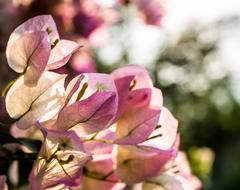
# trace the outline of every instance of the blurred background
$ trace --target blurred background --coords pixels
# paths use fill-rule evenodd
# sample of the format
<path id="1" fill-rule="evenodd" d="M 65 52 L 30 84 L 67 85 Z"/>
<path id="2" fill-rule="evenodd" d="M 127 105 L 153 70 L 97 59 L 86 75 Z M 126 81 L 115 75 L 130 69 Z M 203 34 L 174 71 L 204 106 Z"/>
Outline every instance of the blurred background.
<path id="1" fill-rule="evenodd" d="M 139 64 L 145 66 L 151 74 L 156 86 L 162 89 L 164 97 L 164 104 L 169 108 L 179 121 L 181 136 L 181 149 L 186 151 L 194 174 L 198 176 L 203 183 L 203 190 L 235 190 L 240 189 L 240 106 L 240 6 L 240 0 L 180 0 L 51 0 L 0 0 L 0 90 L 17 76 L 10 70 L 6 62 L 5 51 L 7 40 L 15 27 L 29 18 L 41 14 L 49 14 L 53 15 L 62 38 L 71 39 L 78 42 L 84 46 L 79 52 L 75 53 L 67 65 L 57 72 L 69 74 L 69 79 L 83 72 L 110 72 L 114 69 L 125 64 Z"/>

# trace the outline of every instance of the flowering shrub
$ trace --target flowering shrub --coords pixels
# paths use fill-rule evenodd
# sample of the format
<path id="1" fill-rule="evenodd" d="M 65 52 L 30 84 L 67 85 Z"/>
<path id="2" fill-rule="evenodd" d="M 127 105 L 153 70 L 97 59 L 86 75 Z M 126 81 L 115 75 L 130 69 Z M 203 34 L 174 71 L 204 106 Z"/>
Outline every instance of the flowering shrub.
<path id="1" fill-rule="evenodd" d="M 153 86 L 151 78 L 143 67 L 136 65 L 130 65 L 114 70 L 111 74 L 93 73 L 84 73 L 79 75 L 66 84 L 66 75 L 50 71 L 61 67 L 67 63 L 73 53 L 82 46 L 69 40 L 60 40 L 56 26 L 51 16 L 44 15 L 32 18 L 16 28 L 9 38 L 6 52 L 9 66 L 21 75 L 4 89 L 6 109 L 8 113 L 15 121 L 11 128 L 12 142 L 16 143 L 21 142 L 18 148 L 27 155 L 31 153 L 37 152 L 29 177 L 29 184 L 26 189 L 36 190 L 53 189 L 113 190 L 134 189 L 172 189 L 176 190 L 197 189 L 201 186 L 200 182 L 192 175 L 185 156 L 177 154 L 180 140 L 177 121 L 167 108 L 163 106 L 163 99 L 161 91 Z M 41 148 L 37 151 L 24 142 L 32 137 L 41 141 Z M 6 179 L 3 175 L 0 179 L 0 189 L 4 188 Z M 2 143 L 7 150 L 9 143 Z"/>

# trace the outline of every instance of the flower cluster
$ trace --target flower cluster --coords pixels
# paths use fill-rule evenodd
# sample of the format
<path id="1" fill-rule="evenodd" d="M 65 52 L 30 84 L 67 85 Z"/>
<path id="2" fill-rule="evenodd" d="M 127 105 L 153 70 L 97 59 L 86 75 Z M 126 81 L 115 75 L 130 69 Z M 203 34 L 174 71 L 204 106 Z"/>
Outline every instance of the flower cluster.
<path id="1" fill-rule="evenodd" d="M 6 52 L 9 66 L 21 75 L 14 82 L 8 91 L 6 97 L 6 109 L 10 116 L 16 120 L 15 125 L 11 131 L 15 136 L 20 134 L 29 138 L 33 137 L 33 133 L 41 133 L 42 146 L 29 176 L 29 189 L 34 190 L 75 189 L 92 190 L 96 189 L 107 190 L 122 190 L 126 188 L 141 189 L 146 190 L 156 186 L 162 189 L 193 189 L 198 188 L 198 180 L 188 180 L 193 178 L 190 169 L 187 173 L 177 164 L 177 155 L 179 142 L 178 123 L 168 109 L 163 106 L 163 99 L 161 91 L 153 86 L 153 82 L 145 69 L 136 65 L 130 65 L 114 70 L 111 74 L 93 73 L 84 73 L 74 78 L 66 85 L 66 75 L 60 74 L 50 71 L 59 68 L 67 63 L 72 54 L 82 46 L 69 40 L 60 40 L 56 26 L 51 16 L 44 15 L 35 17 L 27 21 L 14 30 L 9 39 Z"/>

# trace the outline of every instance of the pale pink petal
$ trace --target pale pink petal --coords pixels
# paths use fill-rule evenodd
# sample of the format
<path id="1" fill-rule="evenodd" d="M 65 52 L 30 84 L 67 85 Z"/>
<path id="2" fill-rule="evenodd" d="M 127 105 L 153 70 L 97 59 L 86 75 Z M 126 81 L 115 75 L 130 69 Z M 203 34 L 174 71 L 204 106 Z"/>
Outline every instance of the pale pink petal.
<path id="1" fill-rule="evenodd" d="M 10 54 L 10 50 L 15 42 L 24 34 L 27 33 L 42 31 L 50 33 L 48 34 L 50 43 L 56 42 L 54 41 L 58 39 L 59 39 L 58 31 L 57 30 L 56 25 L 51 15 L 40 15 L 42 16 L 37 16 L 30 19 L 25 22 L 16 28 L 10 36 L 9 39 L 6 49 L 7 60 L 8 59 L 9 59 L 11 52 Z M 18 70 L 17 70 L 16 72 L 22 72 Z"/>
<path id="2" fill-rule="evenodd" d="M 93 190 L 97 189 L 112 190 L 122 190 L 127 185 L 125 184 L 120 182 L 116 175 L 114 171 L 115 167 L 112 158 L 112 154 L 107 154 L 110 156 L 106 156 L 101 159 L 95 160 L 92 161 L 87 164 L 86 169 L 87 170 L 85 175 L 84 178 L 82 186 L 83 189 Z M 94 174 L 94 177 L 91 176 Z"/>
<path id="3" fill-rule="evenodd" d="M 152 107 L 161 108 L 163 105 L 163 96 L 161 90 L 154 87 L 154 88 L 151 89 L 151 99 L 150 104 Z"/>
<path id="4" fill-rule="evenodd" d="M 118 120 L 116 132 L 117 138 L 115 141 L 116 144 L 135 145 L 144 141 L 145 141 L 152 132 L 156 127 L 159 119 L 159 116 L 160 110 L 150 109 L 146 107 L 140 109 L 132 110 L 132 112 L 127 112 L 122 118 Z"/>
<path id="5" fill-rule="evenodd" d="M 126 77 L 125 77 L 118 79 L 115 80 L 115 84 L 117 89 L 118 97 L 118 109 L 117 111 L 115 120 L 119 119 L 119 117 L 123 114 L 125 107 L 126 109 L 126 105 L 128 98 L 129 90 L 132 79 L 133 81 L 134 76 L 128 76 Z"/>
<path id="6" fill-rule="evenodd" d="M 93 140 L 89 141 L 84 142 L 84 146 L 86 149 L 87 150 L 93 154 L 94 159 L 96 159 L 100 157 L 102 157 L 102 155 L 110 154 L 111 153 L 113 148 L 113 144 L 106 143 Z M 108 140 L 109 142 L 114 140 L 116 137 L 114 132 L 108 129 L 100 131 L 96 134 L 94 134 L 94 139 L 101 139 Z M 89 136 L 91 137 L 87 137 L 87 138 L 91 138 L 93 135 Z"/>
<path id="7" fill-rule="evenodd" d="M 51 119 L 58 113 L 64 102 L 65 97 L 64 96 L 64 82 L 66 75 L 62 75 L 51 72 L 44 72 L 44 73 L 39 80 L 37 86 L 33 87 L 26 86 L 24 83 L 24 76 L 20 77 L 9 90 L 6 97 L 6 107 L 7 111 L 12 118 L 17 119 L 17 126 L 21 128 L 27 128 L 33 125 L 37 121 L 43 122 Z"/>
<path id="8" fill-rule="evenodd" d="M 76 82 L 74 83 L 70 83 L 73 85 L 70 89 L 69 87 L 70 92 L 69 90 L 68 94 L 66 98 L 65 105 L 64 107 L 68 104 L 74 93 L 79 89 L 81 82 L 84 77 L 84 75 L 80 75 L 80 76 L 76 78 Z"/>
<path id="9" fill-rule="evenodd" d="M 11 68 L 17 72 L 24 74 L 24 78 L 25 84 L 30 86 L 34 86 L 37 84 L 38 80 L 43 72 L 44 72 L 50 53 L 51 50 L 50 45 L 48 41 L 48 37 L 47 32 L 33 32 L 31 33 L 24 34 L 16 41 L 15 41 L 9 51 L 10 53 L 8 57 L 8 63 Z"/>
<path id="10" fill-rule="evenodd" d="M 115 108 L 115 103 L 116 95 L 112 92 L 97 92 L 88 98 L 70 105 L 63 109 L 60 113 L 57 122 L 57 127 L 61 130 L 65 130 L 73 128 L 77 129 L 79 133 L 83 135 L 90 134 L 104 129 L 109 126 L 110 122 L 115 116 L 116 111 Z"/>
<path id="11" fill-rule="evenodd" d="M 116 173 L 119 178 L 128 184 L 133 184 L 141 182 L 147 180 L 152 177 L 156 176 L 166 163 L 170 160 L 176 156 L 176 154 L 175 150 L 165 150 L 167 151 L 147 147 L 141 146 L 119 146 L 117 156 L 117 168 Z"/>
<path id="12" fill-rule="evenodd" d="M 134 84 L 132 88 L 133 90 L 143 88 L 152 88 L 153 86 L 152 81 L 147 71 L 144 67 L 137 65 L 127 65 L 125 66 L 120 68 L 113 71 L 111 74 L 113 76 L 114 80 L 125 77 L 130 76 L 134 76 Z"/>
<path id="13" fill-rule="evenodd" d="M 179 175 L 171 174 L 163 174 L 159 176 L 150 180 L 151 181 L 157 185 L 155 186 L 159 186 L 157 184 L 161 185 L 164 189 L 184 190 L 196 190 L 191 184 L 188 180 L 183 177 Z M 147 187 L 147 184 L 144 184 L 143 186 Z"/>
<path id="14" fill-rule="evenodd" d="M 192 173 L 190 165 L 188 161 L 188 160 L 187 156 L 185 152 L 180 151 L 177 156 L 175 160 L 174 159 L 174 164 L 176 164 L 177 168 L 179 171 L 179 175 L 180 175 L 185 178 L 185 179 L 189 181 L 194 188 L 195 189 L 200 189 L 202 185 L 200 180 L 195 176 Z"/>
<path id="15" fill-rule="evenodd" d="M 167 149 L 171 148 L 176 140 L 178 126 L 178 122 L 173 116 L 167 108 L 163 107 L 162 107 L 160 116 L 160 120 L 158 124 L 158 126 L 152 133 L 149 137 L 149 140 L 148 140 L 141 144 L 144 145 L 154 147 L 166 150 Z"/>
<path id="16" fill-rule="evenodd" d="M 68 40 L 60 40 L 57 44 L 52 50 L 47 64 L 47 69 L 50 70 L 58 69 L 59 68 L 66 64 L 69 60 L 73 53 L 77 51 L 82 46 L 75 42 Z"/>
<path id="17" fill-rule="evenodd" d="M 30 175 L 29 178 L 31 189 L 43 189 L 53 187 L 57 185 L 62 184 L 69 187 L 74 186 L 79 186 L 81 182 L 82 178 L 82 167 L 91 159 L 91 155 L 86 152 L 83 148 L 80 138 L 72 131 L 64 132 L 59 132 L 47 130 L 47 135 L 45 140 L 40 151 L 38 158 L 35 162 Z"/>
<path id="18" fill-rule="evenodd" d="M 84 78 L 81 82 L 79 89 L 73 94 L 69 102 L 69 105 L 77 101 L 77 98 L 81 90 L 83 90 L 83 86 L 85 86 L 85 88 L 84 92 L 81 97 L 80 100 L 83 100 L 89 97 L 95 93 L 96 92 L 113 92 L 115 95 L 116 93 L 115 104 L 114 108 L 116 112 L 117 110 L 118 99 L 116 87 L 113 79 L 111 75 L 99 73 L 85 73 L 83 74 L 78 76 L 71 80 L 67 87 L 66 92 L 66 96 L 68 96 L 68 95 L 76 82 L 77 82 L 78 78 L 84 76 Z"/>

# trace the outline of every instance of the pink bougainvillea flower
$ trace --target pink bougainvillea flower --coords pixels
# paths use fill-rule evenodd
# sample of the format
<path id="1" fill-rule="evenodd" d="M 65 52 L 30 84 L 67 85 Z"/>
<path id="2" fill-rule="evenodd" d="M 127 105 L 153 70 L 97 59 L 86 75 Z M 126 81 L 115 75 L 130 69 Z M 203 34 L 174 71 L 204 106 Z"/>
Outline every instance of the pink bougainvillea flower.
<path id="1" fill-rule="evenodd" d="M 25 84 L 31 86 L 35 86 L 44 70 L 51 70 L 56 69 L 62 66 L 67 63 L 73 53 L 81 47 L 80 45 L 74 42 L 67 40 L 59 40 L 59 35 L 55 23 L 50 15 L 44 15 L 40 16 L 37 16 L 28 20 L 16 28 L 10 36 L 7 46 L 6 51 L 7 58 L 9 66 L 15 71 L 24 75 Z"/>
<path id="2" fill-rule="evenodd" d="M 57 128 L 61 130 L 66 130 L 74 128 L 81 136 L 90 134 L 104 129 L 110 126 L 112 122 L 115 117 L 117 111 L 118 97 L 116 92 L 116 88 L 113 80 L 110 75 L 104 74 L 90 73 L 92 74 L 87 74 L 81 75 L 73 79 L 69 84 L 66 91 L 67 101 L 67 105 L 65 104 L 64 108 L 60 112 L 56 124 Z M 80 76 L 84 76 L 83 80 Z"/>
<path id="3" fill-rule="evenodd" d="M 117 138 L 115 143 L 120 144 L 131 145 L 135 145 L 139 143 L 144 142 L 156 127 L 159 119 L 160 111 L 162 104 L 162 96 L 161 91 L 153 87 L 152 81 L 146 70 L 142 67 L 135 65 L 128 65 L 124 67 L 116 70 L 112 72 L 118 92 L 119 99 L 118 108 L 116 128 L 116 132 Z"/>
<path id="4" fill-rule="evenodd" d="M 44 72 L 44 74 L 40 77 L 39 82 L 36 87 L 29 87 L 24 84 L 24 76 L 20 77 L 9 90 L 6 97 L 6 107 L 7 111 L 12 118 L 17 119 L 16 125 L 23 129 L 31 126 L 37 121 L 44 122 L 49 120 L 53 118 L 59 111 L 64 102 L 64 83 L 66 75 L 62 75 L 51 72 Z"/>
<path id="5" fill-rule="evenodd" d="M 123 146 L 121 144 L 118 148 L 116 158 L 117 162 L 117 166 L 116 173 L 117 175 L 122 181 L 132 185 L 133 184 L 141 182 L 146 180 L 157 175 L 167 162 L 172 159 L 176 156 L 176 151 L 173 149 L 166 150 L 162 150 L 154 148 L 142 146 Z"/>
<path id="6" fill-rule="evenodd" d="M 86 189 L 93 190 L 97 189 L 112 190 L 118 190 L 122 189 L 127 185 L 123 183 L 122 183 L 115 173 L 116 165 L 112 152 L 113 152 L 113 147 L 118 145 L 114 145 L 110 143 L 115 139 L 115 133 L 109 129 L 107 129 L 90 136 L 83 140 L 84 142 L 84 148 L 89 151 L 93 154 L 93 158 L 90 162 L 89 161 L 85 167 L 84 178 L 83 177 L 82 190 Z"/>
<path id="7" fill-rule="evenodd" d="M 6 176 L 0 176 L 0 189 L 3 190 L 8 190 L 8 188 L 6 182 Z"/>
<path id="8" fill-rule="evenodd" d="M 80 138 L 73 131 L 61 132 L 46 130 L 45 133 L 46 137 L 38 156 L 37 160 L 35 162 L 30 175 L 29 178 L 31 189 L 36 190 L 43 190 L 48 188 L 50 189 L 62 184 L 66 187 L 79 186 L 82 180 L 82 168 L 91 158 L 91 154 L 87 153 L 84 149 L 81 142 Z"/>

